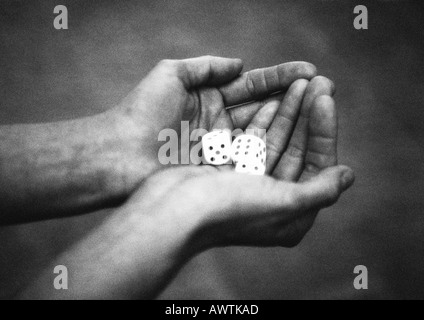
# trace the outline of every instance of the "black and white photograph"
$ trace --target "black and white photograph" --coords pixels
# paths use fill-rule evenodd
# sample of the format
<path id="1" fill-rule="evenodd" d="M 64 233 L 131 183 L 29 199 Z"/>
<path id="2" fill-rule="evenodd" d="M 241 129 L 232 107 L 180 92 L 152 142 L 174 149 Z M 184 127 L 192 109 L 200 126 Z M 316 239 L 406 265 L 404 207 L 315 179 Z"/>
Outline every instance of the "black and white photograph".
<path id="1" fill-rule="evenodd" d="M 300 300 L 424 300 L 424 5 L 423 1 L 369 0 L 218 0 L 0 0 L 0 300 L 147 300 L 154 316 L 193 318 L 229 315 L 263 317 L 278 305 L 263 301 Z"/>

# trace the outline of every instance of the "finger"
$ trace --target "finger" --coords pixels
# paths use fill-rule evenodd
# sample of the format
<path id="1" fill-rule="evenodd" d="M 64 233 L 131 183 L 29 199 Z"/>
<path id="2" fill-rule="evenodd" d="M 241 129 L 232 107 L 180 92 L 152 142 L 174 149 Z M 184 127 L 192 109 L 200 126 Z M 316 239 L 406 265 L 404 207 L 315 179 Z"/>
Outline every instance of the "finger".
<path id="1" fill-rule="evenodd" d="M 178 77 L 182 80 L 187 90 L 188 89 L 203 86 L 214 86 L 221 85 L 230 81 L 239 75 L 243 67 L 242 60 L 210 56 L 201 56 L 203 57 L 181 60 L 173 60 L 165 62 L 175 66 Z"/>
<path id="2" fill-rule="evenodd" d="M 268 99 L 253 117 L 250 123 L 246 126 L 246 131 L 253 133 L 261 138 L 265 136 L 266 132 L 270 126 L 276 114 L 281 103 L 281 99 L 273 98 L 272 99 Z"/>
<path id="3" fill-rule="evenodd" d="M 202 108 L 198 113 L 198 118 L 196 122 L 192 121 L 190 124 L 192 125 L 193 129 L 197 129 L 200 126 L 209 131 L 216 129 L 226 129 L 233 130 L 233 124 L 227 110 L 224 108 L 222 100 L 220 95 L 218 91 L 212 88 L 204 88 L 195 94 L 199 100 L 199 105 L 204 106 L 208 106 L 204 113 Z"/>
<path id="4" fill-rule="evenodd" d="M 325 168 L 337 165 L 337 114 L 335 104 L 333 98 L 326 96 L 321 96 L 316 99 L 312 106 L 309 124 L 309 134 L 307 151 L 305 159 L 305 168 L 300 179 L 301 181 L 305 181 L 309 179 Z"/>
<path id="5" fill-rule="evenodd" d="M 311 108 L 313 103 L 317 97 L 324 95 L 332 96 L 334 92 L 334 85 L 332 81 L 322 76 L 318 76 L 311 80 L 306 90 L 299 117 L 292 137 L 288 146 L 277 165 L 273 173 L 274 177 L 283 180 L 292 181 L 296 181 L 298 180 L 303 169 L 307 146 L 308 138 L 308 126 Z"/>
<path id="6" fill-rule="evenodd" d="M 278 110 L 266 135 L 267 151 L 267 162 L 266 167 L 268 173 L 273 171 L 288 143 L 291 136 L 299 114 L 305 92 L 309 82 L 303 79 L 301 79 L 294 82 L 290 87 L 278 109 Z"/>
<path id="7" fill-rule="evenodd" d="M 295 81 L 302 78 L 305 79 L 312 79 L 316 74 L 316 67 L 310 63 L 302 62 L 291 62 L 271 67 L 253 70 L 245 73 L 231 82 L 219 88 L 224 100 L 224 102 L 227 107 L 248 102 L 250 101 L 259 100 L 273 93 L 285 90 Z"/>
<path id="8" fill-rule="evenodd" d="M 235 128 L 238 128 L 244 130 L 246 129 L 258 112 L 260 110 L 265 106 L 269 104 L 269 103 L 273 104 L 276 102 L 280 102 L 283 98 L 285 94 L 279 93 L 280 94 L 275 94 L 262 101 L 257 101 L 234 107 L 230 108 L 226 108 L 231 118 Z"/>

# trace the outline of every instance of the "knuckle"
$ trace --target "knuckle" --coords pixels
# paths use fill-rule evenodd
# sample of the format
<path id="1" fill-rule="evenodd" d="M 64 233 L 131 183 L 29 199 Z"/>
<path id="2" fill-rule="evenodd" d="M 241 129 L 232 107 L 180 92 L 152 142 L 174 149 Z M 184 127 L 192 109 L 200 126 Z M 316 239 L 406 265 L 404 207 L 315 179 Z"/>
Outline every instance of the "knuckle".
<path id="1" fill-rule="evenodd" d="M 292 144 L 287 148 L 286 153 L 289 156 L 293 158 L 301 159 L 303 158 L 305 153 L 304 150 L 297 146 Z"/>
<path id="2" fill-rule="evenodd" d="M 269 140 L 267 142 L 267 152 L 271 154 L 280 155 L 280 154 L 282 150 L 281 146 L 276 143 L 275 141 Z"/>
<path id="3" fill-rule="evenodd" d="M 264 90 L 264 92 L 268 92 L 271 88 L 267 75 L 264 69 L 259 69 L 258 74 L 259 72 L 259 77 L 263 86 Z"/>
<path id="4" fill-rule="evenodd" d="M 175 70 L 177 66 L 177 61 L 175 60 L 167 59 L 163 59 L 158 63 L 158 67 L 163 70 L 165 70 L 169 72 Z"/>
<path id="5" fill-rule="evenodd" d="M 173 60 L 168 59 L 165 59 L 161 60 L 158 64 L 158 66 L 164 67 L 168 67 L 172 62 L 171 61 Z"/>
<path id="6" fill-rule="evenodd" d="M 321 169 L 316 163 L 312 162 L 309 161 L 305 166 L 305 171 L 312 174 L 317 175 L 320 171 Z"/>
<path id="7" fill-rule="evenodd" d="M 253 73 L 249 72 L 247 73 L 246 74 L 246 87 L 248 91 L 251 96 L 256 96 L 256 89 L 255 84 L 253 79 L 252 74 Z"/>

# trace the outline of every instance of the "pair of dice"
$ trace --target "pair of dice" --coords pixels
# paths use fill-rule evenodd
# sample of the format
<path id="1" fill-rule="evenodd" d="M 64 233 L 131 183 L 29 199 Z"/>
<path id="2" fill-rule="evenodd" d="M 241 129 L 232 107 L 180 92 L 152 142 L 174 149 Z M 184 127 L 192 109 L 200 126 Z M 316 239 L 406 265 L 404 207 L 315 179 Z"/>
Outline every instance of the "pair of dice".
<path id="1" fill-rule="evenodd" d="M 217 130 L 204 135 L 202 139 L 203 155 L 204 159 L 208 164 L 217 166 L 227 164 L 232 160 L 235 165 L 235 171 L 241 173 L 246 173 L 256 175 L 264 175 L 266 170 L 266 145 L 263 140 L 253 135 L 245 134 L 237 136 L 233 142 L 230 130 Z"/>

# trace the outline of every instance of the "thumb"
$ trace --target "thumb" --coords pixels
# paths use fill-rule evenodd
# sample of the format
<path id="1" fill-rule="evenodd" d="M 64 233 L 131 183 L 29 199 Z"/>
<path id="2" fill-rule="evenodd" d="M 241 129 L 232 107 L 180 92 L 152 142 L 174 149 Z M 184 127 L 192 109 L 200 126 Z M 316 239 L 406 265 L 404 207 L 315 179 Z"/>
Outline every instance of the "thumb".
<path id="1" fill-rule="evenodd" d="M 241 212 L 246 215 L 253 214 L 271 214 L 277 212 L 286 212 L 286 218 L 296 216 L 300 213 L 313 209 L 326 207 L 335 203 L 341 194 L 353 184 L 354 180 L 354 173 L 350 168 L 343 166 L 337 166 L 328 168 L 322 171 L 317 175 L 306 182 L 302 183 L 294 183 L 277 180 L 267 176 L 261 177 L 230 173 L 223 173 L 214 177 L 219 178 L 209 181 L 209 186 L 215 191 L 212 193 L 214 197 L 209 196 L 209 201 L 214 201 L 214 204 L 209 207 L 220 208 L 222 212 L 229 208 L 237 209 L 237 212 Z"/>
<path id="2" fill-rule="evenodd" d="M 302 183 L 296 185 L 297 191 L 295 194 L 298 202 L 301 207 L 305 209 L 316 208 L 321 208 L 330 206 L 336 202 L 342 193 L 352 186 L 355 179 L 353 170 L 345 166 L 334 166 L 321 171 L 320 173 L 306 182 Z"/>

